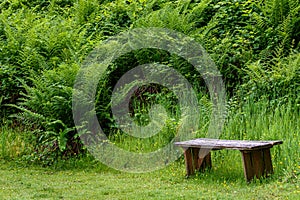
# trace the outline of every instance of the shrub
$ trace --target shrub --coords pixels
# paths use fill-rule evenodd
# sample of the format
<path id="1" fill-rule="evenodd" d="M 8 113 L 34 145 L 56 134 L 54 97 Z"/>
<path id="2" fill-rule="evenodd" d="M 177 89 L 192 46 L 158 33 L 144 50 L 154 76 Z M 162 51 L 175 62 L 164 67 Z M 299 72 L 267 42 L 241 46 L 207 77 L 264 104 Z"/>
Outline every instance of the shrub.
<path id="1" fill-rule="evenodd" d="M 34 12 L 27 8 L 14 9 L 10 7 L 0 13 L 0 44 L 1 48 L 0 55 L 0 93 L 3 95 L 0 107 L 3 111 L 0 115 L 0 117 L 15 112 L 14 109 L 4 106 L 6 104 L 15 104 L 17 99 L 20 97 L 20 93 L 24 91 L 21 86 L 21 81 L 26 83 L 28 86 L 32 86 L 32 77 L 41 73 L 45 70 L 53 69 L 63 63 L 79 63 L 92 45 L 89 41 L 84 28 L 75 26 L 72 21 L 66 19 L 56 13 L 49 14 Z"/>
<path id="2" fill-rule="evenodd" d="M 72 93 L 74 80 L 78 70 L 78 64 L 68 65 L 65 64 L 55 69 L 46 71 L 40 76 L 32 77 L 32 87 L 23 82 L 26 93 L 22 94 L 25 96 L 20 101 L 17 106 L 13 105 L 12 106 L 17 108 L 23 112 L 13 115 L 13 117 L 17 117 L 24 125 L 32 128 L 32 137 L 36 139 L 35 157 L 44 161 L 49 164 L 59 156 L 68 156 L 79 153 L 83 151 L 81 144 L 75 129 L 72 114 Z"/>
<path id="3" fill-rule="evenodd" d="M 249 64 L 245 70 L 247 74 L 245 83 L 241 85 L 240 92 L 246 91 L 246 94 L 242 94 L 244 97 L 253 99 L 254 100 L 258 100 L 262 98 L 266 98 L 274 103 L 278 103 L 282 104 L 291 101 L 296 104 L 300 102 L 300 99 L 298 95 L 300 91 L 300 53 L 293 53 L 286 57 L 275 57 L 266 63 L 262 63 L 258 61 L 254 63 Z"/>

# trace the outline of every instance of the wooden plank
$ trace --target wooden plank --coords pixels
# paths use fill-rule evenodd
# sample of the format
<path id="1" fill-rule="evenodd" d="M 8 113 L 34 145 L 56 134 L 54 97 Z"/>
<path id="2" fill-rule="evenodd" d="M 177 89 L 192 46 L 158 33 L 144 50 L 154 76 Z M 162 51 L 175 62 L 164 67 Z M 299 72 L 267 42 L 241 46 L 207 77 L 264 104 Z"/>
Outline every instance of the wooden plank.
<path id="1" fill-rule="evenodd" d="M 195 170 L 203 172 L 204 171 L 207 169 L 210 169 L 212 166 L 211 158 L 211 154 L 209 149 L 190 148 L 186 149 L 184 154 L 185 158 L 186 168 L 187 176 L 193 175 L 195 172 Z"/>
<path id="2" fill-rule="evenodd" d="M 193 174 L 195 169 L 194 170 L 193 161 L 191 148 L 186 148 L 184 152 L 184 155 L 186 167 L 186 176 L 189 176 Z"/>
<path id="3" fill-rule="evenodd" d="M 265 175 L 268 176 L 269 174 L 273 174 L 273 169 L 271 157 L 270 149 L 263 149 L 264 161 L 265 171 Z"/>
<path id="4" fill-rule="evenodd" d="M 202 172 L 212 167 L 211 156 L 210 149 L 205 149 L 193 148 L 194 160 L 195 165 L 195 169 Z"/>
<path id="5" fill-rule="evenodd" d="M 201 162 L 201 164 L 199 170 L 199 171 L 203 171 L 202 172 L 208 169 L 211 169 L 212 167 L 211 154 L 209 151 L 207 155 L 206 154 L 204 158 L 199 157 L 199 162 Z"/>
<path id="6" fill-rule="evenodd" d="M 200 149 L 198 148 L 192 148 L 193 157 L 193 161 L 195 169 L 195 170 L 199 170 L 201 165 L 201 163 L 199 161 L 199 153 Z"/>
<path id="7" fill-rule="evenodd" d="M 197 139 L 180 142 L 176 142 L 175 145 L 183 147 L 193 147 L 210 149 L 214 150 L 219 149 L 226 149 L 247 150 L 251 150 L 267 148 L 266 149 L 273 147 L 275 145 L 282 144 L 283 142 L 279 140 L 275 141 L 255 141 L 235 140 L 224 140 L 205 138 L 201 138 Z"/>
<path id="8" fill-rule="evenodd" d="M 253 163 L 252 159 L 252 155 L 251 151 L 241 151 L 243 163 L 244 171 L 244 175 L 247 182 L 250 182 L 254 177 Z"/>
<path id="9" fill-rule="evenodd" d="M 245 151 L 241 151 L 243 159 L 244 170 L 244 174 L 247 181 L 251 181 L 254 177 L 258 178 L 258 179 L 262 177 L 266 177 L 270 174 L 273 173 L 273 169 L 272 164 L 270 153 L 270 149 L 260 149 L 262 150 Z"/>
<path id="10" fill-rule="evenodd" d="M 265 173 L 264 159 L 263 152 L 262 150 L 254 150 L 256 151 L 252 151 L 251 153 L 253 166 L 254 174 L 258 179 L 262 177 Z"/>

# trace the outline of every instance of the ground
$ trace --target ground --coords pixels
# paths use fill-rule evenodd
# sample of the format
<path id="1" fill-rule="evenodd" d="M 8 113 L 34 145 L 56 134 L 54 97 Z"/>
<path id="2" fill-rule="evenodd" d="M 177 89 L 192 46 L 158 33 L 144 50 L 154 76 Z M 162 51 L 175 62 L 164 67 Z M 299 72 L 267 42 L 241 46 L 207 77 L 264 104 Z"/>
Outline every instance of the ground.
<path id="1" fill-rule="evenodd" d="M 133 174 L 122 172 L 118 172 L 107 167 L 94 165 L 90 167 L 76 167 L 76 166 L 57 169 L 53 167 L 44 168 L 35 166 L 26 166 L 11 162 L 1 162 L 0 179 L 0 199 L 95 199 L 261 199 L 300 199 L 300 189 L 298 183 L 292 180 L 282 180 L 276 174 L 272 177 L 262 180 L 257 180 L 249 184 L 244 181 L 242 169 L 238 170 L 231 170 L 227 167 L 213 168 L 213 170 L 195 176 L 190 178 L 185 178 L 184 163 L 181 161 L 177 161 L 164 169 L 150 173 L 138 174 Z"/>

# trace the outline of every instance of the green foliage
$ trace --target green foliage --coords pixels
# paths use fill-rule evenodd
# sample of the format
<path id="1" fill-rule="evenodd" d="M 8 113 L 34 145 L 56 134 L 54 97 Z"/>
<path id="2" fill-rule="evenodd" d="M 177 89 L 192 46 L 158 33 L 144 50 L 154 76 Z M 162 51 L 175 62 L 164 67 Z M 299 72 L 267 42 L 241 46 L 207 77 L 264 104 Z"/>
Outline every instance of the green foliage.
<path id="1" fill-rule="evenodd" d="M 290 98 L 285 102 L 276 102 L 268 99 L 268 96 L 262 97 L 257 102 L 251 94 L 250 97 L 242 103 L 238 105 L 234 105 L 236 100 L 231 100 L 230 116 L 227 120 L 224 132 L 221 136 L 221 138 L 228 139 L 263 140 L 273 140 L 278 139 L 283 140 L 283 145 L 279 148 L 274 149 L 272 153 L 273 155 L 275 169 L 283 176 L 293 181 L 295 177 L 295 173 L 299 173 L 299 163 L 300 159 L 298 151 L 300 150 L 299 141 L 294 139 L 299 137 L 299 123 L 300 105 L 295 104 L 294 99 Z"/>
<path id="2" fill-rule="evenodd" d="M 229 92 L 235 91 L 234 89 L 241 81 L 243 75 L 240 70 L 247 61 L 253 59 L 253 50 L 257 42 L 253 40 L 255 39 L 254 23 L 251 18 L 251 13 L 257 9 L 255 5 L 256 1 L 248 1 L 239 0 L 235 1 L 211 1 L 203 11 L 203 15 L 202 17 L 206 21 L 197 24 L 197 28 L 193 35 L 206 49 L 210 54 L 217 65 L 223 76 Z M 209 10 L 210 14 L 206 14 Z M 194 12 L 193 15 L 197 16 Z"/>
<path id="3" fill-rule="evenodd" d="M 267 56 L 272 56 L 273 52 L 280 47 L 285 56 L 290 53 L 290 48 L 299 48 L 299 40 L 300 34 L 299 30 L 300 16 L 300 5 L 299 0 L 285 0 L 281 1 L 277 0 L 269 0 L 259 4 L 260 11 L 253 13 L 253 17 L 257 23 L 256 27 L 259 34 L 260 46 L 260 50 L 264 50 L 259 54 L 265 54 L 262 56 L 266 56 L 266 54 L 270 54 Z"/>
<path id="4" fill-rule="evenodd" d="M 22 127 L 11 127 L 11 125 L 8 120 L 1 122 L 0 135 L 0 157 L 1 159 L 12 160 L 22 156 L 27 155 L 31 153 L 33 148 L 33 141 L 28 138 L 27 135 L 31 133 L 30 132 Z"/>
<path id="5" fill-rule="evenodd" d="M 12 114 L 31 129 L 28 141 L 32 141 L 33 153 L 28 159 L 43 160 L 44 164 L 51 164 L 59 157 L 67 157 L 84 151 L 80 142 L 73 123 L 71 99 L 74 79 L 81 62 L 96 45 L 108 37 L 129 29 L 139 27 L 162 27 L 176 30 L 194 38 L 203 45 L 213 58 L 223 76 L 230 97 L 228 130 L 235 131 L 254 132 L 254 123 L 260 123 L 262 134 L 249 136 L 248 138 L 256 138 L 281 137 L 286 129 L 282 129 L 281 135 L 276 135 L 270 127 L 271 122 L 264 118 L 259 122 L 253 122 L 253 118 L 268 113 L 267 117 L 272 118 L 273 113 L 263 109 L 276 109 L 274 121 L 280 124 L 280 120 L 285 111 L 284 104 L 299 109 L 299 67 L 300 9 L 299 0 L 191 0 L 187 1 L 167 0 L 100 0 L 40 0 L 36 1 L 14 0 L 5 0 L 0 3 L 0 119 Z M 148 147 L 142 147 L 142 140 L 136 140 L 126 136 L 115 128 L 115 123 L 110 110 L 110 100 L 113 87 L 124 73 L 138 65 L 155 62 L 167 65 L 179 71 L 194 87 L 201 105 L 201 128 L 197 133 L 200 137 L 207 129 L 211 109 L 211 105 L 203 79 L 188 62 L 176 55 L 171 55 L 167 52 L 155 49 L 143 49 L 126 54 L 112 63 L 105 76 L 99 81 L 96 97 L 96 110 L 99 121 L 103 124 L 108 135 L 122 147 L 132 150 L 132 144 L 138 144 L 139 148 L 134 151 L 151 151 L 151 142 L 156 142 L 156 148 L 163 146 L 172 136 L 179 122 L 170 120 L 161 134 L 153 141 L 150 138 Z M 138 89 L 132 98 L 130 108 L 132 117 L 139 123 L 145 125 L 149 120 L 149 108 L 157 102 L 162 103 L 169 110 L 172 117 L 176 116 L 176 98 L 162 87 L 150 85 Z M 289 117 L 297 121 L 297 113 L 289 112 Z M 265 99 L 265 104 L 259 105 L 254 103 Z M 4 155 L 11 155 L 3 150 L 7 142 L 1 147 Z M 296 133 L 298 125 L 292 124 L 293 129 Z M 3 138 L 13 134 L 5 132 Z M 256 115 L 251 114 L 254 108 Z"/>
<path id="6" fill-rule="evenodd" d="M 294 53 L 286 57 L 276 57 L 269 61 L 264 63 L 259 61 L 249 64 L 245 70 L 247 74 L 247 80 L 245 84 L 241 85 L 240 93 L 246 91 L 246 94 L 239 94 L 242 96 L 246 96 L 251 99 L 256 100 L 267 97 L 269 99 L 277 102 L 278 103 L 285 103 L 292 100 L 296 105 L 299 104 L 300 100 L 298 95 L 300 91 L 300 53 Z"/>
<path id="7" fill-rule="evenodd" d="M 16 10 L 11 7 L 1 12 L 0 19 L 0 44 L 1 48 L 0 55 L 0 93 L 3 95 L 0 107 L 5 112 L 0 114 L 2 117 L 16 111 L 3 105 L 8 103 L 15 104 L 20 96 L 20 92 L 25 92 L 21 86 L 21 81 L 25 82 L 28 86 L 32 85 L 31 77 L 41 73 L 45 70 L 53 69 L 63 63 L 79 63 L 87 52 L 91 46 L 89 37 L 86 37 L 86 31 L 81 27 L 75 26 L 73 22 L 54 12 L 48 12 L 51 14 L 46 14 L 42 12 L 33 12 L 36 8 L 29 9 L 25 7 Z"/>
<path id="8" fill-rule="evenodd" d="M 176 30 L 180 32 L 182 32 L 186 34 L 190 32 L 193 28 L 194 26 L 194 22 L 189 21 L 189 15 L 186 13 L 182 11 L 182 6 L 180 6 L 180 4 L 176 6 L 170 2 L 169 4 L 164 5 L 164 7 L 156 11 L 152 12 L 148 15 L 137 20 L 135 26 L 138 27 L 158 27 L 167 28 L 172 30 Z"/>
<path id="9" fill-rule="evenodd" d="M 202 23 L 193 36 L 196 37 L 212 56 L 224 77 L 224 79 L 230 92 L 235 90 L 236 86 L 242 83 L 243 77 L 247 76 L 244 72 L 245 66 L 249 63 L 260 60 L 267 61 L 273 57 L 275 52 L 279 49 L 283 52 L 281 56 L 286 56 L 290 53 L 291 49 L 299 49 L 299 8 L 299 1 L 280 1 L 272 0 L 263 2 L 255 0 L 239 0 L 235 1 L 212 1 L 203 12 L 210 9 L 211 14 L 209 19 L 206 19 L 207 24 Z"/>
<path id="10" fill-rule="evenodd" d="M 24 82 L 24 86 L 26 93 L 23 94 L 24 98 L 20 99 L 20 103 L 16 106 L 12 105 L 22 111 L 22 112 L 13 116 L 18 118 L 23 125 L 27 127 L 31 127 L 33 131 L 32 136 L 36 142 L 34 158 L 43 160 L 46 164 L 50 164 L 55 160 L 57 156 L 68 156 L 79 153 L 83 151 L 82 146 L 79 140 L 78 135 L 75 130 L 72 113 L 72 95 L 74 79 L 78 70 L 78 65 L 72 65 L 70 66 L 65 64 L 55 69 L 46 71 L 41 76 L 37 76 L 32 79 L 32 86 L 28 86 Z"/>

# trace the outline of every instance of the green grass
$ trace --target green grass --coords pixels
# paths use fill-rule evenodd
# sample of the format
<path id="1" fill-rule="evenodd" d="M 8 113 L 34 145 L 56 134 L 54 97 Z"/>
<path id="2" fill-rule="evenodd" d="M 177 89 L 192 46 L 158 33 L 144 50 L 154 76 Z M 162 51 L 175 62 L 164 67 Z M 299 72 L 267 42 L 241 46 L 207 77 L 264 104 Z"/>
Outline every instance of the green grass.
<path id="1" fill-rule="evenodd" d="M 64 169 L 44 168 L 33 166 L 26 167 L 19 164 L 2 162 L 0 169 L 0 199 L 104 199 L 299 199 L 300 193 L 299 183 L 292 181 L 286 181 L 278 179 L 277 174 L 267 179 L 248 184 L 244 181 L 241 169 L 227 165 L 220 167 L 214 167 L 212 171 L 209 171 L 191 178 L 185 178 L 184 164 L 181 160 L 174 163 L 166 168 L 156 172 L 141 174 L 132 174 L 121 172 L 117 172 L 99 164 L 95 164 L 84 167 L 71 167 L 76 162 L 67 164 Z"/>
<path id="2" fill-rule="evenodd" d="M 1 127 L 0 125 L 0 159 L 9 159 L 16 158 L 22 155 L 30 153 L 32 151 L 32 147 L 31 142 L 27 139 L 29 133 L 25 130 L 19 127 L 11 128 L 9 124 L 8 126 L 4 121 Z"/>

